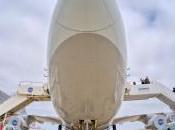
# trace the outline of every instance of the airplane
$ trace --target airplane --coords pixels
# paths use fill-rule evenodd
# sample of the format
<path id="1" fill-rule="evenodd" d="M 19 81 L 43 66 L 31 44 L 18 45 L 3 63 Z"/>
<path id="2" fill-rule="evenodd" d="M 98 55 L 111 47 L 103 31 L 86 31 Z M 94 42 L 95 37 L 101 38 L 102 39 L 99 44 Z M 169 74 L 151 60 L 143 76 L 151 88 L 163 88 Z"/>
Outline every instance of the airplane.
<path id="1" fill-rule="evenodd" d="M 16 130 L 29 129 L 30 124 L 33 122 L 50 122 L 54 124 L 58 124 L 58 129 L 83 130 L 117 129 L 116 124 L 131 121 L 142 121 L 145 125 L 146 130 L 156 129 L 167 130 L 174 130 L 174 115 L 173 110 L 175 107 L 175 94 L 164 86 L 157 82 L 153 82 L 137 84 L 136 83 L 132 84 L 127 83 L 127 51 L 125 35 L 123 24 L 116 0 L 58 0 L 53 16 L 50 31 L 48 45 L 48 83 L 44 84 L 40 84 L 32 82 L 20 83 L 18 90 L 16 95 L 11 97 L 0 105 L 0 119 L 3 126 L 3 130 Z M 151 98 L 156 97 L 168 105 L 172 109 L 172 113 L 155 113 L 122 117 L 114 117 L 120 108 L 122 101 L 142 100 Z M 35 115 L 23 115 L 17 112 L 34 101 L 51 101 L 60 118 L 39 116 Z"/>

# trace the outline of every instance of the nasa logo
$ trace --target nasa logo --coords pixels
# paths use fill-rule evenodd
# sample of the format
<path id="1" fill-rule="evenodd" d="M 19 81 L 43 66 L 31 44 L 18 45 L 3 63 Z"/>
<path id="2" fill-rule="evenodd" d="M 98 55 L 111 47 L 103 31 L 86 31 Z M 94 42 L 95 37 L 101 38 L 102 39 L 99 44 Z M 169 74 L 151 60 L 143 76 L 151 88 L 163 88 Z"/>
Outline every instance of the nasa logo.
<path id="1" fill-rule="evenodd" d="M 17 126 L 18 122 L 17 120 L 13 120 L 12 123 L 13 126 Z"/>
<path id="2" fill-rule="evenodd" d="M 164 120 L 163 119 L 159 119 L 158 122 L 159 125 L 163 125 L 164 124 Z"/>
<path id="3" fill-rule="evenodd" d="M 32 93 L 33 92 L 33 88 L 31 87 L 29 87 L 28 90 L 29 93 Z"/>

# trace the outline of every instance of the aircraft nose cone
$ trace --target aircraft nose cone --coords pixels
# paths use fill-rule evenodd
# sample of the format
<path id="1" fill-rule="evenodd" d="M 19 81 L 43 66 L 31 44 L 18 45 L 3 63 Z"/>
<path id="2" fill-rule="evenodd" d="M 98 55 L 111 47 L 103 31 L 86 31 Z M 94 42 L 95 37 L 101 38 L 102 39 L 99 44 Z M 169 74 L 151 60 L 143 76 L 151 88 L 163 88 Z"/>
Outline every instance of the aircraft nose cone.
<path id="1" fill-rule="evenodd" d="M 114 23 L 115 23 L 115 17 L 117 16 L 112 14 L 116 13 L 114 14 L 118 13 L 116 3 L 115 4 L 114 0 L 62 0 L 57 3 L 57 5 L 54 17 L 55 21 L 64 27 L 71 30 L 78 31 L 97 31 L 106 28 Z M 112 5 L 112 9 L 111 7 Z"/>

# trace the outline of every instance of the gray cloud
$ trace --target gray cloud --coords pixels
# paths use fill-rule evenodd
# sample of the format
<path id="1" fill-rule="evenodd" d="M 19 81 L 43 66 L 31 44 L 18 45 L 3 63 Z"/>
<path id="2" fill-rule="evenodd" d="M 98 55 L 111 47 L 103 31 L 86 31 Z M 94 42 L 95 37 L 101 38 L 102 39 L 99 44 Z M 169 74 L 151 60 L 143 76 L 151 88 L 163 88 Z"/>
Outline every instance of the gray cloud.
<path id="1" fill-rule="evenodd" d="M 20 0 L 15 1 L 9 0 L 2 0 L 0 3 L 1 12 L 0 10 L 0 89 L 4 90 L 9 93 L 13 93 L 19 82 L 25 80 L 38 81 L 42 81 L 43 68 L 45 67 L 46 63 L 46 52 L 47 40 L 52 13 L 56 0 L 42 2 L 41 0 L 33 1 L 35 0 L 24 0 L 26 1 Z"/>
<path id="2" fill-rule="evenodd" d="M 133 1 L 126 0 L 119 1 L 122 14 L 126 28 L 126 32 L 128 41 L 128 65 L 131 69 L 131 75 L 130 79 L 139 79 L 139 77 L 149 75 L 152 79 L 160 81 L 169 87 L 175 86 L 175 70 L 174 72 L 175 62 L 174 58 L 175 52 L 174 53 L 175 46 L 175 39 L 174 35 L 175 29 L 175 10 L 174 12 L 175 1 L 169 0 L 165 1 L 155 0 L 154 1 L 150 0 L 131 0 Z"/>
<path id="3" fill-rule="evenodd" d="M 56 0 L 48 1 L 36 0 L 38 1 L 30 0 L 19 0 L 15 1 L 9 0 L 2 0 L 0 3 L 1 12 L 0 13 L 0 88 L 6 91 L 14 92 L 9 88 L 16 86 L 20 80 L 41 80 L 43 71 L 42 71 L 46 61 L 46 48 L 50 22 L 53 10 Z M 174 82 L 175 72 L 173 71 L 175 64 L 174 56 L 175 42 L 174 34 L 175 30 L 175 14 L 174 8 L 175 2 L 172 0 L 163 1 L 157 0 L 151 1 L 153 0 L 119 0 L 119 6 L 121 10 L 125 25 L 128 42 L 128 65 L 131 69 L 131 75 L 130 79 L 138 79 L 142 76 L 149 75 L 152 79 L 158 80 L 171 87 L 175 85 Z"/>

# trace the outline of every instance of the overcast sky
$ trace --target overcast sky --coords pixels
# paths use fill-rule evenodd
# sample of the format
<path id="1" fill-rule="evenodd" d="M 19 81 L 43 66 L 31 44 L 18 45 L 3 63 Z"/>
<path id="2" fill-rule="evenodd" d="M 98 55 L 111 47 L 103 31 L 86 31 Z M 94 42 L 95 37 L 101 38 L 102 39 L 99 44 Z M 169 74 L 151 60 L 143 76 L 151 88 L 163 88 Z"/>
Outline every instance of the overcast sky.
<path id="1" fill-rule="evenodd" d="M 46 49 L 48 38 L 49 27 L 56 0 L 47 0 L 43 2 L 43 0 L 0 0 L 0 89 L 10 93 L 14 92 L 19 82 L 28 80 L 35 81 L 42 81 L 43 71 L 46 61 Z M 154 80 L 157 80 L 165 84 L 170 87 L 175 86 L 175 47 L 175 0 L 118 0 L 119 5 L 122 15 L 125 27 L 128 47 L 128 67 L 132 68 L 127 72 L 131 75 L 129 79 L 134 79 L 139 80 L 140 77 L 149 76 Z"/>
<path id="2" fill-rule="evenodd" d="M 43 2 L 43 0 L 0 0 L 0 88 L 8 93 L 15 92 L 15 88 L 18 85 L 19 81 L 42 81 L 43 77 L 43 70 L 45 66 L 46 60 L 46 51 L 49 27 L 53 10 L 56 2 L 56 0 L 47 0 Z"/>
<path id="3" fill-rule="evenodd" d="M 56 0 L 0 0 L 0 89 L 10 94 L 14 93 L 19 82 L 20 81 L 43 81 L 43 70 L 46 66 L 46 50 L 48 38 L 49 27 L 53 10 L 56 2 Z M 131 76 L 130 75 L 129 79 L 139 80 L 142 76 L 150 76 L 152 80 L 157 80 L 170 87 L 175 86 L 175 0 L 118 0 L 125 27 L 128 47 L 128 67 L 131 68 L 129 72 Z"/>
<path id="4" fill-rule="evenodd" d="M 126 31 L 128 42 L 128 65 L 131 69 L 130 73 L 132 77 L 137 78 L 148 75 L 154 80 L 157 80 L 163 83 L 169 87 L 175 86 L 175 57 L 174 59 L 175 53 L 175 1 L 173 0 L 119 0 L 122 15 L 124 20 Z"/>

